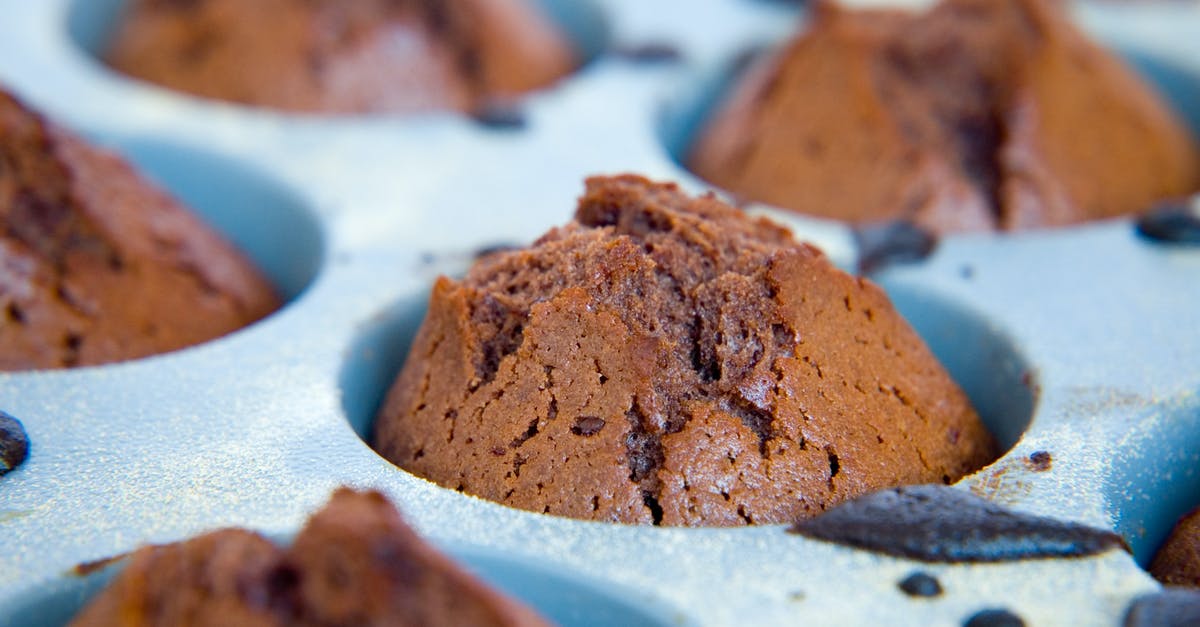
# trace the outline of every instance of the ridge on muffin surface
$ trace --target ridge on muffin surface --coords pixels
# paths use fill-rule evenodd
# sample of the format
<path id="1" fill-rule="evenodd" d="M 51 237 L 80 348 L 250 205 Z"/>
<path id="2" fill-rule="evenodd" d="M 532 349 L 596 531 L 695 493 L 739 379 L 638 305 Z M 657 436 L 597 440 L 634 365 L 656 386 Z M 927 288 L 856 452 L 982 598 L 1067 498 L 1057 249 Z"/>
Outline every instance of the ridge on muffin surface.
<path id="1" fill-rule="evenodd" d="M 573 222 L 550 231 L 527 249 L 485 256 L 461 281 L 439 278 L 408 358 L 375 421 L 373 447 L 397 465 L 445 486 L 530 511 L 614 522 L 718 526 L 790 522 L 867 491 L 909 483 L 952 482 L 992 460 L 996 446 L 966 398 L 876 285 L 837 270 L 816 248 L 794 242 L 787 230 L 763 219 L 751 219 L 710 195 L 692 199 L 672 185 L 628 175 L 589 179 Z"/>
<path id="2" fill-rule="evenodd" d="M 0 284 L 0 370 L 72 367 L 120 361 L 178 349 L 222 336 L 266 316 L 281 305 L 273 287 L 241 253 L 162 191 L 139 176 L 125 161 L 48 122 L 0 89 Z"/>
<path id="3" fill-rule="evenodd" d="M 477 111 L 496 98 L 509 98 L 547 85 L 571 72 L 580 62 L 565 34 L 529 0 L 191 0 L 133 0 L 121 20 L 104 56 L 109 65 L 125 74 L 187 93 L 244 104 L 300 112 L 353 113 L 405 113 L 434 110 Z"/>
<path id="4" fill-rule="evenodd" d="M 210 625 L 281 626 L 285 625 L 508 626 L 540 627 L 546 624 L 535 612 L 491 589 L 422 540 L 381 493 L 338 488 L 323 509 L 313 515 L 288 548 L 278 547 L 257 533 L 232 527 L 169 545 L 143 547 L 129 557 L 123 571 L 70 623 L 75 627 L 136 624 L 149 626 Z"/>
<path id="5" fill-rule="evenodd" d="M 1059 226 L 1144 211 L 1156 201 L 1200 190 L 1200 150 L 1186 126 L 1144 80 L 1112 53 L 1089 40 L 1054 0 L 944 0 L 922 13 L 880 9 L 847 10 L 832 2 L 816 3 L 808 29 L 746 72 L 698 135 L 685 158 L 689 168 L 712 183 L 750 199 L 808 214 L 854 222 L 909 220 L 935 232 L 1014 230 Z"/>

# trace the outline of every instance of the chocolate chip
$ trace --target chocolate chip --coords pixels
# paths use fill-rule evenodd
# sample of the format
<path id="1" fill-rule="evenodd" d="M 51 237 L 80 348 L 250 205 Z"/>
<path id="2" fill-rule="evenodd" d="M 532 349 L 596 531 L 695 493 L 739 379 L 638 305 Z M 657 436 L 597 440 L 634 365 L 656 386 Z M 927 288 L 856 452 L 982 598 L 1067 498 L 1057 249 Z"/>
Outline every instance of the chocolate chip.
<path id="1" fill-rule="evenodd" d="M 29 451 L 29 441 L 28 436 L 21 422 L 5 412 L 0 411 L 0 477 L 13 470 L 27 459 Z"/>
<path id="2" fill-rule="evenodd" d="M 1025 627 L 1025 622 L 1020 617 L 1006 609 L 999 608 L 997 609 L 986 609 L 979 612 L 972 616 L 964 623 L 964 627 Z"/>
<path id="3" fill-rule="evenodd" d="M 1200 245 L 1200 201 L 1161 203 L 1139 217 L 1136 224 L 1138 234 L 1154 241 L 1177 244 Z"/>
<path id="4" fill-rule="evenodd" d="M 1109 531 L 1012 511 L 956 488 L 940 485 L 922 485 L 883 490 L 847 502 L 819 516 L 797 522 L 790 531 L 816 539 L 928 562 L 998 562 L 1038 558 L 1086 556 L 1125 546 L 1120 536 Z"/>
<path id="5" fill-rule="evenodd" d="M 645 43 L 617 46 L 610 51 L 613 55 L 624 60 L 639 64 L 654 64 L 677 63 L 683 61 L 683 54 L 675 45 L 663 42 L 649 42 Z"/>
<path id="6" fill-rule="evenodd" d="M 1166 588 L 1161 592 L 1139 597 L 1132 602 L 1125 616 L 1124 627 L 1179 627 L 1200 625 L 1200 591 L 1180 588 Z"/>
<path id="7" fill-rule="evenodd" d="M 527 119 L 523 110 L 515 104 L 502 102 L 489 102 L 480 107 L 471 116 L 476 122 L 487 128 L 496 130 L 511 131 L 524 130 L 528 125 Z"/>
<path id="8" fill-rule="evenodd" d="M 592 436 L 599 432 L 605 426 L 606 422 L 601 418 L 593 416 L 582 416 L 577 418 L 575 426 L 571 428 L 571 432 L 576 435 L 585 436 Z"/>
<path id="9" fill-rule="evenodd" d="M 855 227 L 853 233 L 858 250 L 858 273 L 863 274 L 870 274 L 890 265 L 917 262 L 925 259 L 935 250 L 938 241 L 936 236 L 923 228 L 906 221 L 897 221 L 881 224 L 863 225 Z"/>
<path id="10" fill-rule="evenodd" d="M 1030 469 L 1038 472 L 1042 472 L 1050 470 L 1052 466 L 1052 457 L 1050 453 L 1046 451 L 1037 451 L 1029 455 L 1028 460 L 1028 465 Z"/>
<path id="11" fill-rule="evenodd" d="M 915 597 L 933 597 L 940 596 L 943 591 L 939 581 L 934 577 L 924 572 L 918 571 L 913 573 L 898 583 L 898 587 L 907 595 Z"/>

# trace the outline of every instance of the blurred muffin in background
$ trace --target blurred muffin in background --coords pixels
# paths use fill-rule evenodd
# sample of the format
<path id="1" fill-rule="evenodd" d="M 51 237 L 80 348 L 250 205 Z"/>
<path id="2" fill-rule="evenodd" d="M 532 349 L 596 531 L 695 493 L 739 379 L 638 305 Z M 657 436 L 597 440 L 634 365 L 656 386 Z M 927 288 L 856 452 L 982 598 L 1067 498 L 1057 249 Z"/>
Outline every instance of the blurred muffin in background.
<path id="1" fill-rule="evenodd" d="M 827 1 L 815 5 L 809 27 L 778 52 L 751 66 L 692 146 L 686 160 L 695 173 L 741 197 L 813 215 L 859 223 L 906 219 L 936 232 L 1025 229 L 1063 225 L 1142 211 L 1158 199 L 1186 194 L 1200 187 L 1200 157 L 1187 128 L 1145 82 L 1111 53 L 1088 40 L 1055 2 L 1036 0 L 946 0 L 921 14 L 894 10 L 849 10 Z"/>
<path id="2" fill-rule="evenodd" d="M 107 63 L 123 73 L 187 93 L 244 104 L 300 112 L 356 113 L 375 112 L 401 113 L 434 110 L 476 111 L 495 99 L 506 99 L 549 84 L 573 70 L 580 60 L 564 33 L 529 0 L 156 0 L 133 0 L 124 14 L 106 54 Z"/>

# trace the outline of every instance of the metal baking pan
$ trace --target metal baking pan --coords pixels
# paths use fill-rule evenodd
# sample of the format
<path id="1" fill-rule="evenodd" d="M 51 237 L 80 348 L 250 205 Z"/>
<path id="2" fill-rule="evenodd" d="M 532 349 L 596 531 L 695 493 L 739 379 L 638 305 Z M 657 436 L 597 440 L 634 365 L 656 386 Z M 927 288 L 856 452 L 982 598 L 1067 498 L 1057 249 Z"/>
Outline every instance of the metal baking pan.
<path id="1" fill-rule="evenodd" d="M 1011 509 L 1116 531 L 1131 547 L 1086 557 L 975 564 L 924 563 L 807 539 L 778 526 L 726 529 L 635 527 L 583 522 L 518 511 L 438 487 L 381 460 L 362 439 L 386 388 L 398 370 L 436 274 L 461 272 L 478 248 L 528 240 L 569 218 L 585 175 L 630 171 L 705 190 L 675 159 L 731 59 L 789 34 L 801 9 L 797 4 L 751 0 L 544 0 L 592 59 L 578 74 L 523 101 L 524 128 L 494 129 L 458 115 L 331 117 L 278 114 L 184 96 L 115 75 L 94 58 L 122 3 L 118 0 L 0 0 L 0 81 L 45 113 L 126 155 L 246 250 L 289 298 L 285 308 L 253 326 L 197 347 L 111 366 L 0 375 L 0 408 L 23 420 L 33 445 L 28 462 L 0 480 L 0 625 L 58 625 L 66 621 L 114 570 L 85 566 L 149 542 L 170 542 L 221 526 L 245 526 L 285 541 L 339 484 L 377 488 L 390 495 L 420 532 L 487 578 L 563 625 L 888 624 L 959 625 L 982 609 L 1004 607 L 1030 624 L 1119 625 L 1133 599 L 1160 589 L 1142 568 L 1177 517 L 1200 501 L 1200 248 L 1160 244 L 1138 236 L 1130 219 L 1033 233 L 947 237 L 926 261 L 885 271 L 877 278 L 969 395 L 1008 453 L 955 486 Z M 1200 4 L 1170 3 L 1077 4 L 1075 14 L 1088 30 L 1123 53 L 1168 93 L 1200 135 Z M 846 267 L 855 261 L 848 230 L 826 221 L 787 218 L 799 237 L 815 241 Z M 910 597 L 897 584 L 915 570 L 935 575 L 945 592 L 932 599 Z M 678 50 L 680 59 L 652 62 L 604 51 L 647 48 Z M 1048 454 L 1053 464 L 1030 464 L 1033 453 Z"/>

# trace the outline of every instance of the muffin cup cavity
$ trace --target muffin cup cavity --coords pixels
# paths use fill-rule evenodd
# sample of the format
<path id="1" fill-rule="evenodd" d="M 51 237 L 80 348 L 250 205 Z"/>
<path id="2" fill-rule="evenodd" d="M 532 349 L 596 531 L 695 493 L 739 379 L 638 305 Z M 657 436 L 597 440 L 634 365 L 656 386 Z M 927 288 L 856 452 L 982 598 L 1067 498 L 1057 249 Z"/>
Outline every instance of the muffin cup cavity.
<path id="1" fill-rule="evenodd" d="M 1115 528 L 1126 540 L 1139 564 L 1147 568 L 1175 525 L 1182 516 L 1200 505 L 1200 401 L 1195 393 L 1184 398 L 1155 403 L 1140 411 L 1127 413 L 1127 419 L 1137 427 L 1129 439 L 1127 453 L 1112 460 L 1104 490 L 1115 513 Z"/>
<path id="2" fill-rule="evenodd" d="M 324 262 L 325 237 L 322 226 L 301 197 L 267 174 L 244 162 L 180 143 L 144 137 L 104 137 L 99 141 L 132 162 L 142 174 L 179 199 L 200 218 L 226 237 L 256 264 L 275 287 L 285 303 L 297 299 L 318 275 Z"/>
<path id="3" fill-rule="evenodd" d="M 339 375 L 342 408 L 350 425 L 359 436 L 369 444 L 376 415 L 408 356 L 410 346 L 427 311 L 429 292 L 423 291 L 394 303 L 359 327 L 356 337 L 347 350 Z"/>
<path id="4" fill-rule="evenodd" d="M 922 338 L 933 353 L 967 395 L 986 426 L 996 439 L 1002 456 L 1014 446 L 1029 427 L 1037 402 L 1037 386 L 1032 365 L 1028 363 L 1012 340 L 970 308 L 935 292 L 907 282 L 885 280 L 882 284 L 896 308 Z"/>

